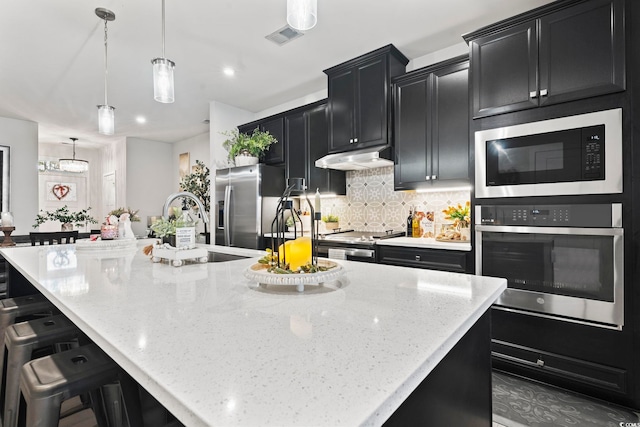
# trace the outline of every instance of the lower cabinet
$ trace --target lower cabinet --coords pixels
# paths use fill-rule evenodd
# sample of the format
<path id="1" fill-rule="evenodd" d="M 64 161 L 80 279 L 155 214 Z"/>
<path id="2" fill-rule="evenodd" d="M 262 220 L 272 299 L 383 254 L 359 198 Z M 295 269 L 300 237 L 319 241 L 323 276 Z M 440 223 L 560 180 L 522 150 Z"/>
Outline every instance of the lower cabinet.
<path id="1" fill-rule="evenodd" d="M 471 264 L 470 262 L 471 252 L 465 251 L 422 248 L 378 245 L 378 262 L 382 264 L 395 265 L 461 273 L 470 273 Z"/>

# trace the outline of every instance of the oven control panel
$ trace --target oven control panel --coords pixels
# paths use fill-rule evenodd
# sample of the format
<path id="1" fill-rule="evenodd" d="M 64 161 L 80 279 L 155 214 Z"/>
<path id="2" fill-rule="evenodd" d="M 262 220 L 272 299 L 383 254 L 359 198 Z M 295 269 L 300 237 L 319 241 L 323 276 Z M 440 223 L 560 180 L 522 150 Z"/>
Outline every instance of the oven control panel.
<path id="1" fill-rule="evenodd" d="M 570 227 L 612 227 L 613 204 L 575 204 L 577 205 L 490 205 L 480 206 L 480 224 L 486 225 L 519 226 Z"/>

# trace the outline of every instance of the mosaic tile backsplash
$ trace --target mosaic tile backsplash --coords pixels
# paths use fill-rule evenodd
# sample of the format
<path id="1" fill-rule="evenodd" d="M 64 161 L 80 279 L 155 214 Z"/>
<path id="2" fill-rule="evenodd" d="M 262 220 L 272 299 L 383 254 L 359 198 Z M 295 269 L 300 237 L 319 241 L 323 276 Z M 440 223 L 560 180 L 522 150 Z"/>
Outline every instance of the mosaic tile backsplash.
<path id="1" fill-rule="evenodd" d="M 419 211 L 434 211 L 436 227 L 445 221 L 442 211 L 450 205 L 463 204 L 470 199 L 470 191 L 451 191 L 420 193 L 416 192 L 394 191 L 394 181 L 393 166 L 359 171 L 349 171 L 346 176 L 347 192 L 346 196 L 339 196 L 322 199 L 322 213 L 337 215 L 340 220 L 340 227 L 363 231 L 384 231 L 388 230 L 405 231 L 406 220 L 411 206 L 417 206 Z"/>

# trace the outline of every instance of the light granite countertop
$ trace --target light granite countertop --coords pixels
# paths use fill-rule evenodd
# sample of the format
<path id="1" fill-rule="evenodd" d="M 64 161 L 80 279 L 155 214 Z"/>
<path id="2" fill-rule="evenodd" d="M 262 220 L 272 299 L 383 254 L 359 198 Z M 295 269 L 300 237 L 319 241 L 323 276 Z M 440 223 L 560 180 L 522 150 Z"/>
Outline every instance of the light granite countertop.
<path id="1" fill-rule="evenodd" d="M 334 292 L 282 295 L 267 294 L 241 275 L 257 258 L 218 263 L 196 264 L 173 267 L 166 263 L 152 263 L 140 250 L 150 241 L 139 241 L 137 248 L 126 251 L 81 251 L 73 245 L 3 248 L 0 253 L 96 343 L 187 426 L 381 425 L 398 407 L 500 295 L 507 282 L 503 279 L 337 260 L 347 271 Z M 258 257 L 261 251 L 211 246 L 209 250 Z"/>
<path id="2" fill-rule="evenodd" d="M 397 246 L 421 248 L 442 249 L 449 250 L 470 251 L 472 250 L 471 243 L 467 241 L 463 242 L 442 242 L 432 238 L 426 238 L 399 237 L 377 240 L 376 244 L 382 246 L 384 245 L 389 246 Z"/>

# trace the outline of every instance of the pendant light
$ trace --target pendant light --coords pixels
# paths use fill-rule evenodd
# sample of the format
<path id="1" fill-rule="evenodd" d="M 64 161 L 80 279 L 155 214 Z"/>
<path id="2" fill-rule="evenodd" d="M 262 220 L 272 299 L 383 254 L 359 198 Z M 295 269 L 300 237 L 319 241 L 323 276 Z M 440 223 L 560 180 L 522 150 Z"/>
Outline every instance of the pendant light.
<path id="1" fill-rule="evenodd" d="M 165 0 L 162 0 L 162 57 L 153 59 L 151 62 L 153 66 L 154 99 L 159 102 L 164 103 L 174 103 L 174 71 L 175 63 L 165 57 Z"/>
<path id="2" fill-rule="evenodd" d="M 97 16 L 104 20 L 104 64 L 105 68 L 104 77 L 104 98 L 105 100 L 103 105 L 98 105 L 98 133 L 105 135 L 114 135 L 115 127 L 114 107 L 109 105 L 108 104 L 107 96 L 108 88 L 108 62 L 107 49 L 108 45 L 107 40 L 107 22 L 115 20 L 115 14 L 110 10 L 103 8 L 96 8 L 95 12 Z"/>
<path id="3" fill-rule="evenodd" d="M 297 30 L 304 31 L 312 29 L 317 24 L 317 0 L 287 0 L 287 21 L 288 25 Z"/>
<path id="4" fill-rule="evenodd" d="M 80 160 L 75 158 L 75 152 L 76 142 L 78 138 L 70 138 L 73 143 L 73 155 L 72 159 L 59 159 L 59 169 L 63 171 L 79 173 L 88 171 L 89 167 L 88 161 L 84 160 Z"/>

